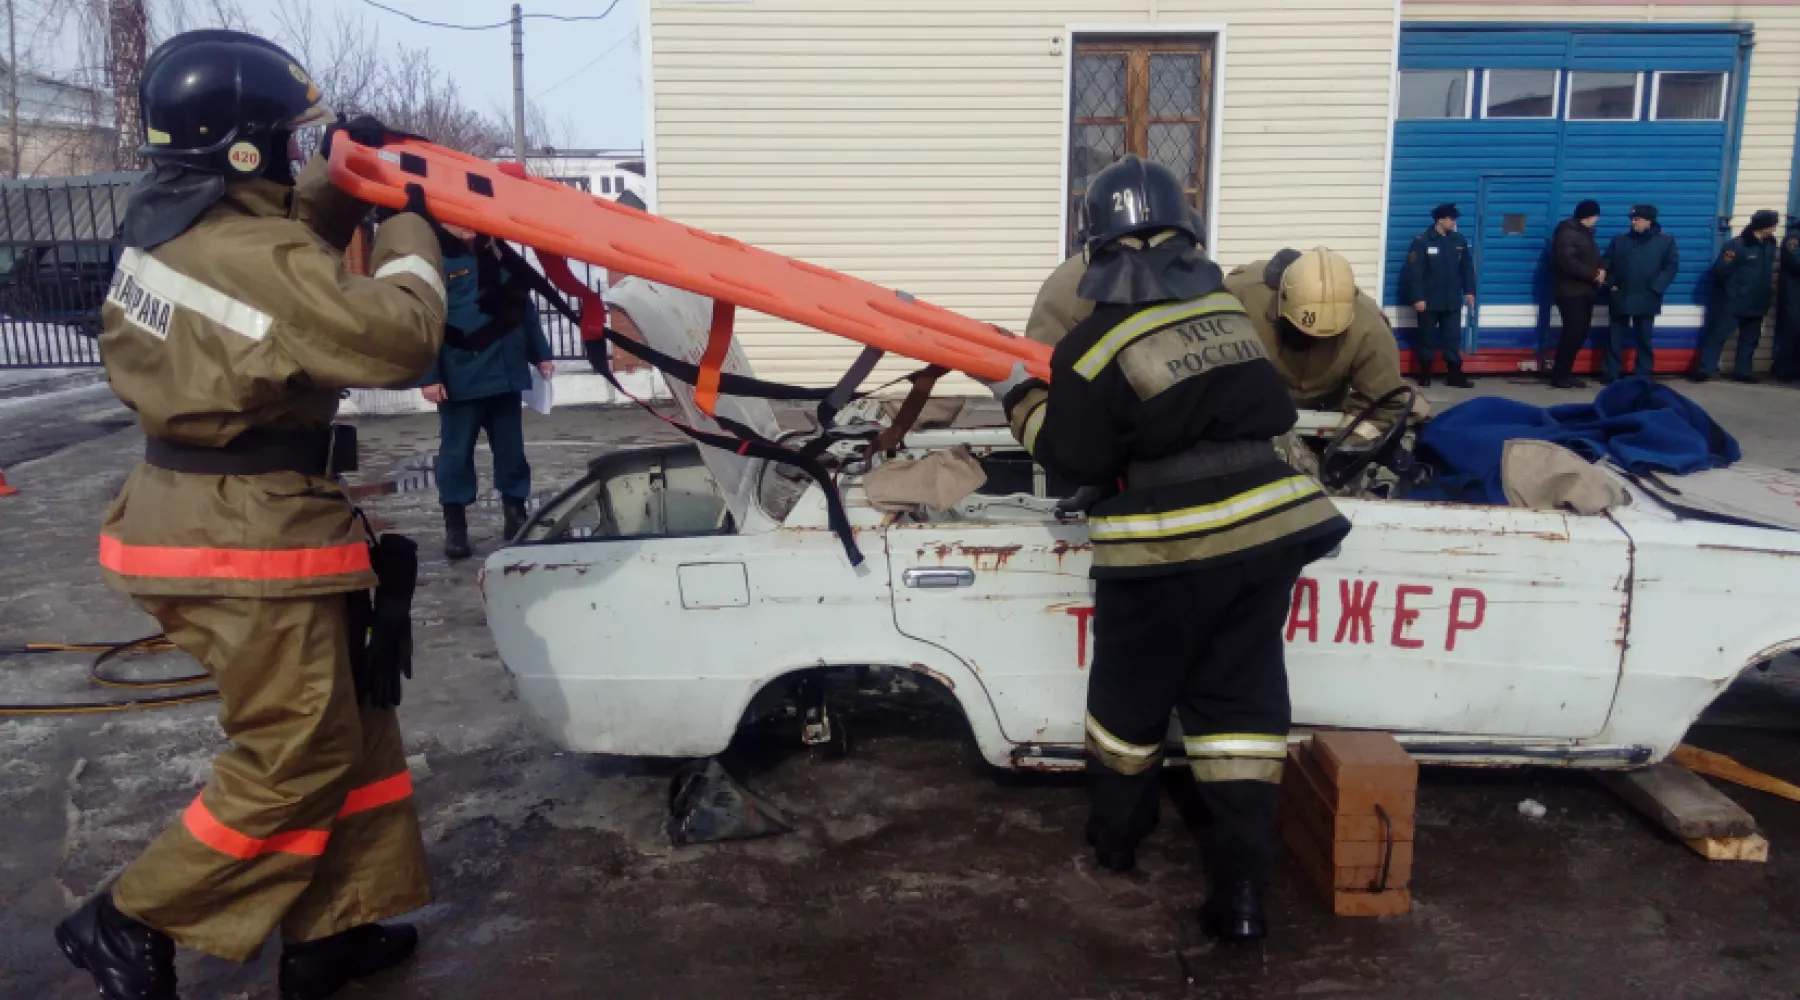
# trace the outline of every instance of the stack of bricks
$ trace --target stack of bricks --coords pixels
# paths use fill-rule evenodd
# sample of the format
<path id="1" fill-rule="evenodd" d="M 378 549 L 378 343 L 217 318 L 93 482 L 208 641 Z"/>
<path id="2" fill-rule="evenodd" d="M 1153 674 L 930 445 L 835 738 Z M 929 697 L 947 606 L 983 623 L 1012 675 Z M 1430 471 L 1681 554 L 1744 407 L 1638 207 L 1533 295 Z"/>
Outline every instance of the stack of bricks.
<path id="1" fill-rule="evenodd" d="M 1282 782 L 1281 835 L 1309 879 L 1321 890 L 1337 916 L 1376 916 L 1408 913 L 1410 906 L 1409 884 L 1413 860 L 1417 774 L 1417 765 L 1392 737 L 1384 733 L 1346 731 L 1322 733 L 1292 748 Z"/>

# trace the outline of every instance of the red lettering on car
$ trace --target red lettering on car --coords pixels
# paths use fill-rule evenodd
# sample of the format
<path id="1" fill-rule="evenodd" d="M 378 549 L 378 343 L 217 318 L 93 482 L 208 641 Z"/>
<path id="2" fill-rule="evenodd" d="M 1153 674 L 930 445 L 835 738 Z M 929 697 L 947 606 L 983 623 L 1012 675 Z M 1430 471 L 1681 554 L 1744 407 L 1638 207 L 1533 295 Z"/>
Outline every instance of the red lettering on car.
<path id="1" fill-rule="evenodd" d="M 1399 648 L 1412 649 L 1422 648 L 1424 644 L 1423 640 L 1409 637 L 1408 633 L 1410 625 L 1420 617 L 1421 611 L 1407 607 L 1408 596 L 1426 596 L 1433 592 L 1433 587 L 1418 585 L 1399 585 L 1396 590 L 1396 600 L 1394 621 L 1391 636 L 1392 645 Z"/>
<path id="2" fill-rule="evenodd" d="M 1065 613 L 1077 619 L 1078 641 L 1078 653 L 1077 664 L 1078 668 L 1085 667 L 1087 662 L 1089 623 L 1095 612 L 1095 608 L 1091 606 L 1066 608 Z"/>
<path id="3" fill-rule="evenodd" d="M 1455 588 L 1453 591 L 1446 637 L 1445 651 L 1455 651 L 1458 632 L 1475 630 L 1481 627 L 1485 619 L 1487 599 L 1482 591 L 1471 588 Z M 1460 613 L 1465 600 L 1471 600 L 1474 605 L 1473 617 L 1465 620 Z"/>
<path id="4" fill-rule="evenodd" d="M 1348 580 L 1339 580 L 1341 614 L 1334 642 L 1343 644 L 1347 636 L 1350 643 L 1373 642 L 1372 610 L 1379 585 L 1378 581 L 1365 582 L 1359 578 L 1353 584 Z"/>
<path id="5" fill-rule="evenodd" d="M 1319 608 L 1319 585 L 1316 579 L 1302 577 L 1297 580 L 1294 588 L 1286 637 L 1287 642 L 1292 642 L 1300 630 L 1305 629 L 1310 642 L 1318 642 Z M 1303 618 L 1303 598 L 1305 614 Z"/>

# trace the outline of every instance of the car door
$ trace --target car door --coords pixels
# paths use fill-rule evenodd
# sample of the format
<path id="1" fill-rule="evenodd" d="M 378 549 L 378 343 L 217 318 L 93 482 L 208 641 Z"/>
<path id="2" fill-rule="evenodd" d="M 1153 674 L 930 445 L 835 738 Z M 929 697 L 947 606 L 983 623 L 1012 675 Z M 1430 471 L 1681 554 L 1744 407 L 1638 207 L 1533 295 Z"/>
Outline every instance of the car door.
<path id="1" fill-rule="evenodd" d="M 1355 528 L 1337 553 L 1309 565 L 1295 588 L 1285 633 L 1295 724 L 1457 734 L 1573 739 L 1597 734 L 1606 724 L 1622 663 L 1632 565 L 1630 540 L 1611 518 L 1509 508 L 1380 501 L 1338 501 Z"/>
<path id="2" fill-rule="evenodd" d="M 1080 743 L 1091 648 L 1092 590 L 1088 575 L 1091 553 L 1085 524 L 1061 524 L 1048 517 L 1042 521 L 964 521 L 940 524 L 896 524 L 886 532 L 896 625 L 903 634 L 942 647 L 964 661 L 988 691 L 1004 735 L 1013 742 Z"/>

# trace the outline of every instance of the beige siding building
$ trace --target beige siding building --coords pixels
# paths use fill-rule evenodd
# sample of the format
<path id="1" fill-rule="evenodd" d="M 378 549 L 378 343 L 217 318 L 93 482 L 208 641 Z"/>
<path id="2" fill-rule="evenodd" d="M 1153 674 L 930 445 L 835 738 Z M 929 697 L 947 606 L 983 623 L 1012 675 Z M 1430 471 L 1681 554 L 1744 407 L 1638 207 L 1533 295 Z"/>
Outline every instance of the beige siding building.
<path id="1" fill-rule="evenodd" d="M 1445 22 L 1578 23 L 1631 34 L 1650 24 L 1748 24 L 1754 41 L 1729 213 L 1739 227 L 1755 208 L 1790 209 L 1800 102 L 1800 1 L 1641 6 L 1612 0 L 1557 6 L 1466 0 L 1266 0 L 645 0 L 642 25 L 648 170 L 654 208 L 666 216 L 911 293 L 985 321 L 1020 330 L 1039 283 L 1070 246 L 1071 210 L 1089 174 L 1125 151 L 1148 155 L 1186 175 L 1215 259 L 1229 269 L 1287 246 L 1325 243 L 1349 256 L 1365 289 L 1384 292 L 1383 272 L 1427 218 L 1393 201 L 1396 77 L 1402 28 Z M 851 342 L 747 313 L 738 328 L 760 375 L 815 384 L 835 380 L 857 351 Z M 1537 312 L 1515 297 L 1491 297 L 1479 349 L 1504 346 L 1496 327 L 1505 316 L 1527 324 Z M 1515 370 L 1525 364 L 1516 348 L 1477 370 Z M 1703 229 L 1682 254 L 1705 257 Z"/>
<path id="2" fill-rule="evenodd" d="M 1303 231 L 1344 251 L 1372 286 L 1380 259 L 1396 18 L 1393 0 L 1136 0 L 648 0 L 646 52 L 647 140 L 659 213 L 911 293 L 986 321 L 1021 330 L 1037 287 L 1065 250 L 1073 142 L 1090 144 L 1099 165 L 1134 144 L 1188 134 L 1174 158 L 1193 163 L 1197 200 L 1208 219 L 1217 258 L 1226 265 L 1269 254 Z M 855 353 L 848 341 L 748 315 L 739 327 L 760 375 L 815 382 L 835 380 Z M 1076 94 L 1077 57 L 1092 47 L 1082 94 Z M 1071 119 L 1121 119 L 1118 125 L 1075 125 Z"/>

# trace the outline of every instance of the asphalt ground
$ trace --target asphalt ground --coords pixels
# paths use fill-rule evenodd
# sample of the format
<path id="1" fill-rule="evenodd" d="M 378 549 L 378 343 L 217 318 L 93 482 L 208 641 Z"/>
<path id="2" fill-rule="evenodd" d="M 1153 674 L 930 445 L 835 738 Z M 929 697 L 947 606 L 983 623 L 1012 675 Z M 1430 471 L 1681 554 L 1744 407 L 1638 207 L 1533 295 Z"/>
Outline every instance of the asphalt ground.
<path id="1" fill-rule="evenodd" d="M 914 688 L 881 684 L 841 695 L 853 743 L 848 758 L 827 760 L 775 735 L 746 736 L 731 756 L 744 780 L 794 818 L 796 832 L 756 842 L 671 848 L 663 829 L 671 763 L 562 754 L 530 728 L 486 631 L 474 579 L 481 557 L 498 545 L 498 506 L 473 512 L 477 559 L 449 566 L 436 553 L 437 499 L 415 474 L 437 445 L 434 419 L 416 416 L 361 420 L 367 479 L 406 485 L 367 504 L 374 515 L 427 542 L 417 609 L 417 674 L 401 711 L 438 901 L 416 916 L 426 937 L 414 962 L 345 992 L 346 998 L 1142 998 L 1349 997 L 1664 998 L 1800 996 L 1800 804 L 1724 785 L 1758 820 L 1773 846 L 1770 864 L 1706 863 L 1578 772 L 1426 769 L 1420 782 L 1413 913 L 1393 919 L 1334 919 L 1286 857 L 1271 890 L 1272 935 L 1263 946 L 1221 949 L 1202 938 L 1192 916 L 1205 882 L 1180 780 L 1172 781 L 1163 822 L 1127 878 L 1094 869 L 1080 841 L 1086 802 L 1078 779 L 1000 780 L 976 767 L 959 718 Z M 49 935 L 54 921 L 111 877 L 176 815 L 204 780 L 223 738 L 206 704 L 143 713 L 0 720 L 0 998 L 91 998 L 92 984 L 60 958 Z M 93 553 L 97 524 L 142 447 L 130 417 L 91 372 L 0 377 L 0 466 L 20 494 L 0 500 L 0 642 L 128 638 L 156 630 L 153 621 L 101 584 Z M 1800 682 L 1787 662 L 1738 684 L 1690 740 L 1787 779 L 1800 781 Z M 568 482 L 604 451 L 668 439 L 667 429 L 632 411 L 561 410 L 526 422 L 538 493 Z M 1762 464 L 1800 469 L 1800 391 L 1713 384 L 1692 391 Z M 83 656 L 0 658 L 0 702 L 90 699 Z M 249 966 L 182 953 L 178 967 L 188 1000 L 274 997 L 275 944 Z M 1490 378 L 1477 389 L 1546 403 L 1578 397 Z M 127 664 L 146 675 L 192 668 L 179 653 Z M 1519 814 L 1527 797 L 1549 807 L 1541 821 Z M 1468 393 L 1430 389 L 1439 408 Z"/>

